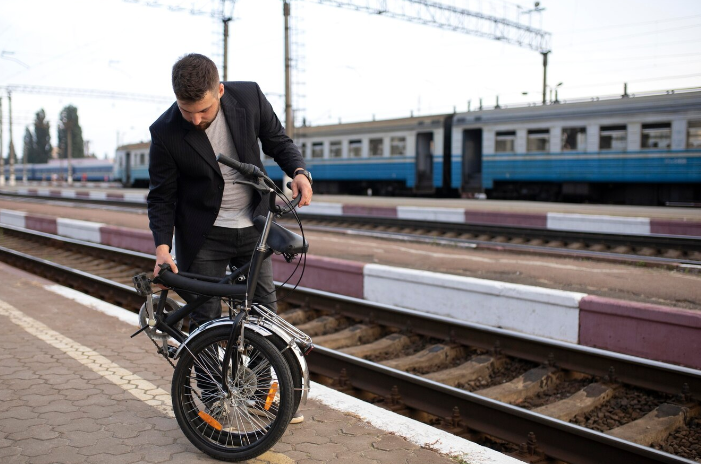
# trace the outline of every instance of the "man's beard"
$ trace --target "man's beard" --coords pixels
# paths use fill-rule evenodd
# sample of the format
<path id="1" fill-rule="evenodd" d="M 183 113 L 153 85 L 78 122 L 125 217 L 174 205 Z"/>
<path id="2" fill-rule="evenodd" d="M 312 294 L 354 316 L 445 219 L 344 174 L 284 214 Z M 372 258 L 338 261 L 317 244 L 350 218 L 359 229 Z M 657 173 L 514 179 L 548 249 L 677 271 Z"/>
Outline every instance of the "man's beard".
<path id="1" fill-rule="evenodd" d="M 195 125 L 196 130 L 203 131 L 204 131 L 211 126 L 211 124 L 215 121 L 218 116 L 219 112 L 219 107 L 220 103 L 218 99 L 217 100 L 217 112 L 216 112 L 214 117 L 211 121 L 205 122 L 204 122 L 199 123 L 201 124 Z"/>
<path id="2" fill-rule="evenodd" d="M 203 131 L 210 127 L 214 120 L 207 122 L 201 122 L 200 124 L 196 125 L 195 126 L 196 130 Z"/>

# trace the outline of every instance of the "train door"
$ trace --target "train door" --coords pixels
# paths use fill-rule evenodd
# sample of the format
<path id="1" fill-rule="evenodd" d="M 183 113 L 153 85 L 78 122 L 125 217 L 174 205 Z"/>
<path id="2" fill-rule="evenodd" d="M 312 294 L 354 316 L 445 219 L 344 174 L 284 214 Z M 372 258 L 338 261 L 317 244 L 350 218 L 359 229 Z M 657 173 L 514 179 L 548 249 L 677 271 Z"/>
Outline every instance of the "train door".
<path id="1" fill-rule="evenodd" d="M 122 183 L 124 187 L 129 187 L 132 185 L 131 172 L 131 152 L 125 152 L 124 157 L 124 167 L 122 173 Z"/>
<path id="2" fill-rule="evenodd" d="M 433 177 L 433 163 L 434 141 L 434 136 L 433 132 L 421 132 L 417 134 L 416 143 L 416 160 L 415 164 L 416 172 L 415 192 L 434 192 Z"/>
<path id="3" fill-rule="evenodd" d="M 469 129 L 463 131 L 462 156 L 462 171 L 461 192 L 470 193 L 482 192 L 482 129 Z"/>

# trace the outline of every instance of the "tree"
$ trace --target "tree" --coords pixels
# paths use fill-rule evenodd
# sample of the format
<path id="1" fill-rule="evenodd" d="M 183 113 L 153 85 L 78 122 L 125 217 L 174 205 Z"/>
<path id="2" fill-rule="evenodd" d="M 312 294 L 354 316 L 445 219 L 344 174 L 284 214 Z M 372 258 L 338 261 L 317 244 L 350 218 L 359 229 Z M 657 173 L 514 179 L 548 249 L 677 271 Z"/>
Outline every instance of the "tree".
<path id="1" fill-rule="evenodd" d="M 45 111 L 42 108 L 36 115 L 34 126 L 34 141 L 32 149 L 29 154 L 29 163 L 47 163 L 51 156 L 52 148 L 50 137 L 50 123 L 46 119 Z"/>
<path id="2" fill-rule="evenodd" d="M 24 142 L 22 163 L 32 163 L 32 157 L 35 150 L 34 140 L 31 132 L 28 126 L 25 129 Z"/>
<path id="3" fill-rule="evenodd" d="M 82 134 L 82 130 L 79 124 L 79 120 L 76 107 L 68 104 L 61 112 L 59 116 L 58 135 L 58 145 L 60 149 L 59 158 L 67 158 L 67 133 L 69 129 L 72 136 L 71 142 L 72 148 L 71 158 L 84 158 L 84 147 Z"/>

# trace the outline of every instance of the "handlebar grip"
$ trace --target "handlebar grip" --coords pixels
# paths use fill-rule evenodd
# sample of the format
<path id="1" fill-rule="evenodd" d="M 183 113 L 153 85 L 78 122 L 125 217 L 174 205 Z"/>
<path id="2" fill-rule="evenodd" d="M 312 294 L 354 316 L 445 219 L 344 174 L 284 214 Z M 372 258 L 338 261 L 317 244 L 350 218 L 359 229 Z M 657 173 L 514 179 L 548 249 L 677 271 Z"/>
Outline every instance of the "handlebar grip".
<path id="1" fill-rule="evenodd" d="M 301 192 L 298 192 L 297 197 L 292 200 L 290 204 L 291 204 L 291 209 L 293 209 L 298 205 L 302 198 L 302 196 Z"/>
<path id="2" fill-rule="evenodd" d="M 217 154 L 216 157 L 217 161 L 240 172 L 243 175 L 247 177 L 257 177 L 259 178 L 264 176 L 264 174 L 257 166 L 250 164 L 241 162 L 232 158 L 225 156 L 222 154 Z"/>

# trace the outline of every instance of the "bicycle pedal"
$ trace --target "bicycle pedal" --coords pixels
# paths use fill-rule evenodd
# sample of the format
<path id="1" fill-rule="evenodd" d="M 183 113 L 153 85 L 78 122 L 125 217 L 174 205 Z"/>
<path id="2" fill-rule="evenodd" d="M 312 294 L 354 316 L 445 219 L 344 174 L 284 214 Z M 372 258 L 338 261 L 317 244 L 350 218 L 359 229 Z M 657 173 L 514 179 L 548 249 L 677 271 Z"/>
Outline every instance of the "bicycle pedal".
<path id="1" fill-rule="evenodd" d="M 177 352 L 178 348 L 174 346 L 168 345 L 167 350 L 167 357 L 173 359 L 175 356 Z M 164 352 L 163 347 L 159 346 L 157 351 L 159 355 L 164 355 Z"/>

